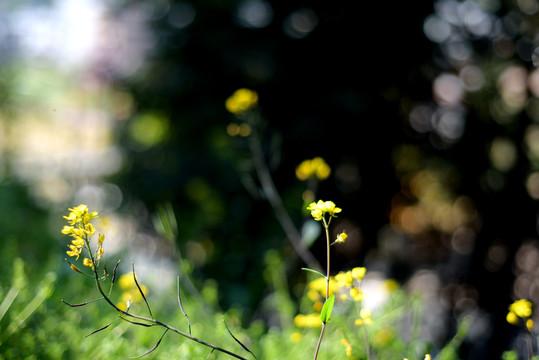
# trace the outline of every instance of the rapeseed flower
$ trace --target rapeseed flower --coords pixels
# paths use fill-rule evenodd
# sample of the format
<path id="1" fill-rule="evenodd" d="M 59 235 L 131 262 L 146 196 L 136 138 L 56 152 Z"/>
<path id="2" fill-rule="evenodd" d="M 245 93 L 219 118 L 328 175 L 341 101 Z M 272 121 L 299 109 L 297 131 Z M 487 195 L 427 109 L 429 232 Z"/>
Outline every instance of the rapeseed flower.
<path id="1" fill-rule="evenodd" d="M 347 357 L 350 357 L 352 354 L 352 348 L 351 344 L 346 340 L 348 339 L 342 339 L 341 342 L 346 348 L 346 353 Z"/>
<path id="2" fill-rule="evenodd" d="M 125 311 L 129 308 L 130 304 L 142 302 L 143 298 L 141 293 L 138 288 L 132 273 L 127 273 L 129 274 L 124 274 L 119 278 L 118 283 L 119 287 L 123 290 L 121 297 L 121 301 L 117 305 L 118 308 Z M 146 286 L 139 283 L 140 289 L 145 296 L 149 290 Z"/>
<path id="3" fill-rule="evenodd" d="M 367 308 L 363 308 L 360 312 L 360 318 L 356 319 L 354 323 L 356 326 L 367 325 L 371 325 L 372 323 L 371 314 L 371 310 Z"/>
<path id="4" fill-rule="evenodd" d="M 509 311 L 506 317 L 507 322 L 516 325 L 519 323 L 520 319 L 524 320 L 527 330 L 531 332 L 534 326 L 534 321 L 530 318 L 533 312 L 533 303 L 525 299 L 521 299 L 512 303 L 509 307 Z"/>
<path id="5" fill-rule="evenodd" d="M 294 319 L 294 323 L 296 326 L 301 328 L 306 327 L 313 328 L 317 328 L 321 327 L 322 323 L 320 319 L 320 314 L 316 313 L 312 313 L 312 314 L 305 315 L 301 314 L 296 315 Z"/>
<path id="6" fill-rule="evenodd" d="M 343 209 L 336 207 L 335 203 L 331 201 L 326 201 L 320 200 L 317 202 L 311 202 L 307 208 L 311 213 L 312 217 L 317 221 L 321 221 L 327 213 L 332 217 L 336 217 L 336 214 L 340 213 Z"/>
<path id="7" fill-rule="evenodd" d="M 344 243 L 348 237 L 348 236 L 343 230 L 337 237 L 334 243 Z"/>
<path id="8" fill-rule="evenodd" d="M 328 178 L 332 170 L 322 157 L 315 157 L 315 158 L 302 161 L 296 168 L 296 177 L 302 181 L 315 178 L 319 180 L 324 180 Z"/>
<path id="9" fill-rule="evenodd" d="M 237 90 L 226 100 L 225 105 L 226 109 L 231 113 L 237 115 L 241 114 L 250 109 L 255 107 L 258 103 L 258 94 L 254 91 L 246 88 L 242 88 Z"/>
<path id="10" fill-rule="evenodd" d="M 67 220 L 69 225 L 66 225 L 62 228 L 61 233 L 72 237 L 71 244 L 67 245 L 69 249 L 66 254 L 78 260 L 83 250 L 86 249 L 89 255 L 91 253 L 90 244 L 91 237 L 95 234 L 95 228 L 91 221 L 99 217 L 98 212 L 89 212 L 87 205 L 81 204 L 79 206 L 67 209 L 71 212 L 66 216 L 62 217 Z M 83 260 L 83 265 L 94 268 L 94 262 L 100 260 L 104 252 L 102 245 L 105 238 L 104 235 L 99 235 L 98 242 L 98 248 L 92 258 L 85 257 Z M 81 272 L 78 268 L 70 263 L 71 268 L 76 271 Z"/>

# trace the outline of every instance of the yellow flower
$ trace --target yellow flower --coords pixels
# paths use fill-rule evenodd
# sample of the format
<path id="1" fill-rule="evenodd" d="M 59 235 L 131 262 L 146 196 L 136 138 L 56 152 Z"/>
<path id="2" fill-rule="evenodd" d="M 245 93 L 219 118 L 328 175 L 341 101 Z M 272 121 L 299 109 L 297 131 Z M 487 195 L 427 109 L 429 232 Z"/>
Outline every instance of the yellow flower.
<path id="1" fill-rule="evenodd" d="M 362 280 L 366 273 L 366 268 L 364 267 L 356 267 L 351 270 L 352 277 L 357 280 Z"/>
<path id="2" fill-rule="evenodd" d="M 529 301 L 525 299 L 521 299 L 512 303 L 509 307 L 509 311 L 515 313 L 515 316 L 516 315 L 521 318 L 525 318 L 531 316 L 532 312 L 532 308 L 533 304 Z"/>
<path id="3" fill-rule="evenodd" d="M 99 249 L 98 247 L 98 250 L 96 254 L 96 260 L 100 260 L 101 259 L 103 254 L 104 254 L 104 250 L 101 246 Z"/>
<path id="4" fill-rule="evenodd" d="M 255 91 L 248 89 L 243 88 L 237 90 L 226 100 L 225 105 L 226 108 L 230 113 L 238 115 L 256 106 L 258 102 L 258 95 Z"/>
<path id="5" fill-rule="evenodd" d="M 69 226 L 65 225 L 62 230 L 61 233 L 62 231 L 62 233 L 67 235 L 73 233 L 74 229 L 74 227 L 73 226 Z"/>
<path id="6" fill-rule="evenodd" d="M 98 246 L 101 247 L 105 239 L 105 235 L 104 234 L 100 234 L 98 238 Z"/>
<path id="7" fill-rule="evenodd" d="M 337 288 L 341 288 L 350 287 L 353 285 L 353 278 L 350 272 L 342 272 L 342 271 L 337 274 L 336 274 L 334 278 L 336 283 L 337 283 Z"/>
<path id="8" fill-rule="evenodd" d="M 534 325 L 534 321 L 532 319 L 528 319 L 526 322 L 526 327 L 529 332 L 532 332 Z"/>
<path id="9" fill-rule="evenodd" d="M 507 322 L 514 325 L 517 325 L 519 320 L 518 317 L 515 313 L 511 312 L 509 312 L 506 317 Z"/>
<path id="10" fill-rule="evenodd" d="M 364 319 L 372 317 L 371 316 L 371 310 L 367 308 L 363 308 L 360 312 L 360 317 Z"/>
<path id="11" fill-rule="evenodd" d="M 78 248 L 82 248 L 84 245 L 84 241 L 83 239 L 79 237 L 75 237 L 73 241 L 72 239 L 72 244 Z"/>
<path id="12" fill-rule="evenodd" d="M 88 258 L 84 258 L 83 261 L 83 265 L 93 268 L 94 266 L 92 260 Z"/>
<path id="13" fill-rule="evenodd" d="M 82 250 L 83 249 L 74 245 L 68 245 L 70 249 L 66 252 L 68 256 L 76 257 L 76 259 L 77 261 L 79 257 Z"/>
<path id="14" fill-rule="evenodd" d="M 295 343 L 297 343 L 301 341 L 302 337 L 303 337 L 301 333 L 295 332 L 293 332 L 290 337 L 291 341 Z"/>
<path id="15" fill-rule="evenodd" d="M 363 300 L 363 292 L 361 289 L 353 288 L 350 291 L 350 295 L 355 301 L 359 301 L 358 302 Z"/>
<path id="16" fill-rule="evenodd" d="M 371 310 L 367 308 L 363 308 L 360 312 L 360 318 L 356 319 L 354 323 L 356 326 L 365 325 L 371 325 L 372 323 L 371 314 Z"/>
<path id="17" fill-rule="evenodd" d="M 431 360 L 431 358 L 430 354 L 426 354 L 424 360 Z"/>
<path id="18" fill-rule="evenodd" d="M 124 274 L 119 278 L 118 283 L 120 287 L 123 291 L 122 296 L 123 301 L 126 302 L 129 300 L 133 303 L 137 303 L 142 301 L 143 299 L 141 294 L 137 287 L 132 273 L 127 273 L 129 274 Z M 145 296 L 149 290 L 146 286 L 139 283 L 140 288 Z"/>
<path id="19" fill-rule="evenodd" d="M 324 180 L 330 176 L 331 169 L 324 159 L 320 157 L 315 157 L 315 158 L 301 162 L 296 169 L 296 176 L 299 180 L 303 181 L 312 178 L 316 178 L 319 180 Z"/>
<path id="20" fill-rule="evenodd" d="M 320 316 L 317 312 L 312 314 L 305 315 L 301 314 L 298 314 L 294 319 L 294 324 L 298 327 L 302 328 L 303 327 L 317 328 L 321 327 L 322 324 L 320 320 Z"/>
<path id="21" fill-rule="evenodd" d="M 338 235 L 336 241 L 335 239 L 335 243 L 344 243 L 346 240 L 348 236 L 344 231 Z"/>
<path id="22" fill-rule="evenodd" d="M 342 339 L 341 342 L 346 348 L 346 353 L 347 357 L 350 357 L 352 354 L 352 347 L 350 343 L 345 339 Z"/>
<path id="23" fill-rule="evenodd" d="M 313 202 L 308 205 L 307 210 L 311 211 L 311 216 L 317 221 L 321 221 L 324 216 L 327 212 L 331 217 L 337 216 L 334 214 L 340 213 L 343 209 L 337 207 L 332 201 L 326 201 L 320 200 L 317 202 Z"/>
<path id="24" fill-rule="evenodd" d="M 85 226 L 84 232 L 88 234 L 89 235 L 93 235 L 95 233 L 95 229 L 94 226 L 90 223 L 86 223 Z"/>

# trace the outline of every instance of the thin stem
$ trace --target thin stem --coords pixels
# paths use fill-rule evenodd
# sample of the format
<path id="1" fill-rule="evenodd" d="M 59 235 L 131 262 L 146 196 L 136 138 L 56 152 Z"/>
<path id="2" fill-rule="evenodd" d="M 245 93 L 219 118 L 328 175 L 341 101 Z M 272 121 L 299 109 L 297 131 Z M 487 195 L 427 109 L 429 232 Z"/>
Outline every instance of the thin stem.
<path id="1" fill-rule="evenodd" d="M 329 227 L 329 222 L 331 221 L 331 217 L 326 223 L 326 218 L 323 218 L 324 228 L 325 228 L 326 240 L 327 263 L 326 270 L 326 302 L 329 297 L 329 289 L 330 263 L 330 248 Z"/>
<path id="2" fill-rule="evenodd" d="M 249 145 L 253 159 L 253 163 L 263 191 L 273 209 L 276 216 L 292 246 L 298 255 L 309 267 L 320 268 L 320 265 L 312 253 L 301 244 L 301 235 L 294 224 L 284 206 L 276 188 L 266 164 L 258 136 L 254 135 L 249 138 Z"/>
<path id="3" fill-rule="evenodd" d="M 104 292 L 101 286 L 98 275 L 97 270 L 94 269 L 95 278 L 97 285 L 99 291 L 106 301 L 117 311 L 127 316 L 140 320 L 159 325 L 165 328 L 196 342 L 214 349 L 227 354 L 238 359 L 247 360 L 247 359 L 227 350 L 195 337 L 169 325 L 158 320 L 134 314 L 125 311 L 118 308 Z"/>
<path id="4" fill-rule="evenodd" d="M 331 220 L 331 216 L 327 222 L 325 217 L 322 218 L 326 236 L 327 263 L 325 281 L 326 279 L 326 294 L 325 301 L 327 301 L 329 297 L 330 265 L 330 247 L 329 228 L 329 224 Z M 325 329 L 326 323 L 322 322 L 322 327 L 320 335 L 315 352 L 314 360 L 316 360 L 318 355 L 321 344 Z"/>
<path id="5" fill-rule="evenodd" d="M 322 327 L 320 335 L 315 352 L 314 359 L 316 360 L 318 355 L 319 351 L 323 336 L 325 328 L 325 324 L 323 323 L 322 322 Z"/>
<path id="6" fill-rule="evenodd" d="M 105 293 L 101 285 L 97 268 L 93 254 L 92 254 L 88 239 L 86 239 L 91 260 L 94 265 L 93 271 L 98 290 L 106 301 L 117 311 L 129 317 L 144 321 L 161 326 L 191 340 L 216 350 L 227 354 L 237 359 L 248 360 L 232 352 L 210 343 L 195 337 L 169 325 L 158 320 L 130 313 L 127 311 L 122 310 L 115 305 L 112 301 Z"/>

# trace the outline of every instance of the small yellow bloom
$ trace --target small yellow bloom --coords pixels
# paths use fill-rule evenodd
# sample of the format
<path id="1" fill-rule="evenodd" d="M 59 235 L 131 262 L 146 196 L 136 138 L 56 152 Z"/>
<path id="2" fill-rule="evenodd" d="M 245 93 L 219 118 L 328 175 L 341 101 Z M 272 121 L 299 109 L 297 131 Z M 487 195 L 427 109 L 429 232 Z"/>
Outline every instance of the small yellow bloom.
<path id="1" fill-rule="evenodd" d="M 69 234 L 73 233 L 74 229 L 74 227 L 73 226 L 69 226 L 65 225 L 62 230 L 61 232 L 66 235 Z"/>
<path id="2" fill-rule="evenodd" d="M 360 317 L 364 319 L 372 317 L 371 316 L 371 310 L 367 308 L 363 308 L 360 312 Z"/>
<path id="3" fill-rule="evenodd" d="M 312 178 L 316 178 L 319 180 L 324 180 L 330 176 L 331 169 L 324 159 L 320 157 L 316 157 L 309 160 L 304 160 L 296 169 L 296 176 L 299 180 L 303 181 Z"/>
<path id="4" fill-rule="evenodd" d="M 99 249 L 98 247 L 98 250 L 96 254 L 96 260 L 100 260 L 101 259 L 103 254 L 104 254 L 104 250 L 101 246 Z"/>
<path id="5" fill-rule="evenodd" d="M 311 216 L 317 221 L 321 221 L 324 216 L 327 212 L 331 217 L 336 217 L 335 214 L 339 213 L 343 210 L 337 207 L 332 201 L 326 201 L 320 200 L 317 202 L 313 202 L 308 205 L 307 210 L 311 211 Z"/>
<path id="6" fill-rule="evenodd" d="M 360 318 L 356 319 L 354 323 L 357 326 L 363 325 L 367 325 L 367 326 L 372 324 L 371 313 L 370 309 L 366 308 L 363 308 L 360 312 Z"/>
<path id="7" fill-rule="evenodd" d="M 123 290 L 122 297 L 123 300 L 126 304 L 129 300 L 135 303 L 141 302 L 143 300 L 142 296 L 139 291 L 136 284 L 132 273 L 126 273 L 119 277 L 118 283 L 120 287 Z M 145 296 L 149 290 L 146 286 L 139 283 L 140 288 Z"/>
<path id="8" fill-rule="evenodd" d="M 335 239 L 335 243 L 344 243 L 346 240 L 348 236 L 344 231 L 338 235 L 336 241 Z"/>
<path id="9" fill-rule="evenodd" d="M 424 360 L 431 360 L 431 358 L 430 354 L 426 354 Z"/>
<path id="10" fill-rule="evenodd" d="M 533 332 L 532 331 L 534 327 L 534 321 L 532 319 L 528 319 L 526 322 L 526 327 L 529 332 Z"/>
<path id="11" fill-rule="evenodd" d="M 515 313 L 511 312 L 509 312 L 506 317 L 507 322 L 514 325 L 517 325 L 519 320 L 518 317 Z"/>
<path id="12" fill-rule="evenodd" d="M 67 255 L 71 256 L 72 257 L 76 257 L 76 259 L 77 261 L 79 257 L 82 250 L 83 249 L 74 245 L 68 245 L 70 249 L 69 251 L 66 251 Z"/>
<path id="13" fill-rule="evenodd" d="M 338 272 L 340 273 L 336 274 L 334 278 L 338 288 L 351 287 L 353 284 L 353 278 L 350 272 Z"/>
<path id="14" fill-rule="evenodd" d="M 302 334 L 297 332 L 293 332 L 290 337 L 291 341 L 295 343 L 296 343 L 300 342 L 303 336 Z"/>
<path id="15" fill-rule="evenodd" d="M 248 89 L 243 88 L 237 90 L 226 100 L 225 105 L 226 108 L 230 113 L 238 115 L 257 105 L 258 101 L 258 95 L 255 91 Z"/>
<path id="16" fill-rule="evenodd" d="M 366 273 L 366 268 L 364 267 L 356 267 L 351 270 L 352 276 L 354 279 L 358 280 L 362 280 Z"/>
<path id="17" fill-rule="evenodd" d="M 95 233 L 95 229 L 93 225 L 90 223 L 89 223 L 85 225 L 85 230 L 83 231 L 89 235 L 93 235 Z"/>
<path id="18" fill-rule="evenodd" d="M 350 343 L 345 339 L 342 339 L 341 342 L 346 348 L 346 353 L 347 357 L 350 357 L 352 354 L 352 347 Z"/>
<path id="19" fill-rule="evenodd" d="M 532 308 L 533 304 L 529 301 L 525 299 L 521 299 L 512 303 L 509 307 L 510 312 L 511 312 L 515 313 L 518 317 L 523 318 L 525 318 L 531 316 L 532 312 Z"/>
<path id="20" fill-rule="evenodd" d="M 98 238 L 98 246 L 101 247 L 105 239 L 105 235 L 104 234 L 100 234 Z"/>
<path id="21" fill-rule="evenodd" d="M 94 266 L 92 260 L 88 258 L 84 258 L 83 261 L 83 265 L 93 268 Z"/>
<path id="22" fill-rule="evenodd" d="M 82 248 L 84 245 L 84 241 L 83 239 L 79 237 L 75 237 L 72 241 L 72 244 L 77 247 L 80 248 Z"/>
<path id="23" fill-rule="evenodd" d="M 356 301 L 362 301 L 364 296 L 363 292 L 361 289 L 353 288 L 350 291 L 350 296 Z"/>
<path id="24" fill-rule="evenodd" d="M 321 327 L 322 324 L 320 320 L 320 316 L 317 312 L 312 314 L 305 315 L 301 314 L 298 314 L 294 319 L 294 324 L 298 327 L 302 328 L 303 327 L 317 328 Z"/>

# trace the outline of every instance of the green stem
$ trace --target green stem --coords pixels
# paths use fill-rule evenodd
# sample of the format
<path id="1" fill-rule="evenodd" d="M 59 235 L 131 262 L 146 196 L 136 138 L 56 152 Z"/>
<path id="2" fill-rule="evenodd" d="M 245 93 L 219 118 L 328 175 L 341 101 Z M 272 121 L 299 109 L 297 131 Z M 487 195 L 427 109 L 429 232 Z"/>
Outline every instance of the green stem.
<path id="1" fill-rule="evenodd" d="M 326 222 L 326 217 L 322 218 L 326 236 L 327 263 L 326 270 L 326 278 L 325 276 L 326 284 L 326 294 L 325 301 L 327 301 L 329 297 L 330 267 L 330 247 L 329 228 L 329 224 L 331 220 L 331 216 Z M 316 360 L 318 355 L 321 344 L 325 329 L 326 324 L 323 321 L 320 335 L 315 352 L 314 360 Z"/>
<path id="2" fill-rule="evenodd" d="M 261 146 L 260 141 L 256 135 L 252 135 L 249 139 L 250 150 L 253 158 L 253 163 L 264 194 L 272 207 L 277 218 L 281 226 L 285 232 L 290 243 L 302 261 L 310 267 L 315 268 L 320 268 L 319 263 L 310 251 L 301 244 L 301 234 L 296 227 L 285 208 L 273 181 L 269 170 L 264 159 L 264 155 Z"/>
<path id="3" fill-rule="evenodd" d="M 102 288 L 99 279 L 98 271 L 94 268 L 94 273 L 97 286 L 99 291 L 105 300 L 117 311 L 129 317 L 147 322 L 161 326 L 191 340 L 216 350 L 227 354 L 238 359 L 247 360 L 247 359 L 236 354 L 232 352 L 210 343 L 195 337 L 180 330 L 158 320 L 134 314 L 130 313 L 127 311 L 122 310 L 115 305 L 105 293 Z M 93 262 L 93 256 L 92 259 Z"/>
<path id="4" fill-rule="evenodd" d="M 235 358 L 243 360 L 248 360 L 232 352 L 210 343 L 193 336 L 158 320 L 130 313 L 127 311 L 122 310 L 115 305 L 112 301 L 105 293 L 101 285 L 94 256 L 91 250 L 89 242 L 89 238 L 90 237 L 86 236 L 85 240 L 88 247 L 88 251 L 91 258 L 91 260 L 94 265 L 93 271 L 98 290 L 106 301 L 110 305 L 117 311 L 129 317 L 140 320 L 145 321 L 149 323 L 161 326 L 167 329 L 198 343 L 204 345 L 213 349 L 227 354 Z"/>

